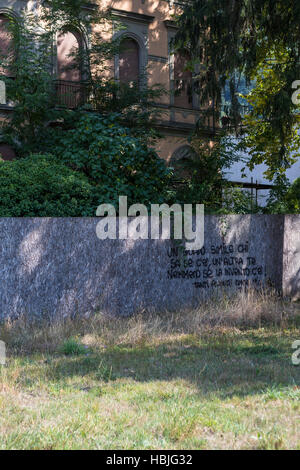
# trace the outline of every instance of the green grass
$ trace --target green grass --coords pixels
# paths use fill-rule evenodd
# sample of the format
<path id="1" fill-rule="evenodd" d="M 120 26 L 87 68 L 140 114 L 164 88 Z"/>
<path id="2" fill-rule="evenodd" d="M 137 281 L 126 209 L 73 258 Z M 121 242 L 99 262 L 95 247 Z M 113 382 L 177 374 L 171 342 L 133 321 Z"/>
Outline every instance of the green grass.
<path id="1" fill-rule="evenodd" d="M 118 321 L 111 319 L 98 323 L 86 322 L 84 326 L 68 324 L 69 338 L 58 326 L 49 332 L 49 328 L 36 333 L 35 341 L 26 351 L 20 347 L 20 337 L 6 327 L 2 332 L 8 343 L 8 365 L 0 368 L 0 449 L 271 449 L 300 449 L 300 368 L 291 365 L 292 342 L 299 338 L 298 313 L 290 323 L 243 328 L 231 326 L 193 328 L 193 332 L 189 331 L 191 318 L 184 324 L 180 316 L 152 317 L 150 321 L 142 317 Z M 43 352 L 40 347 L 40 336 L 49 342 Z M 48 338 L 54 333 L 58 339 L 56 344 Z M 22 338 L 26 338 L 26 329 L 22 328 Z"/>
<path id="2" fill-rule="evenodd" d="M 229 331 L 205 336 L 201 338 L 191 335 L 173 337 L 154 345 L 146 343 L 140 346 L 121 345 L 93 351 L 83 356 L 77 354 L 66 356 L 62 353 L 9 358 L 8 366 L 0 370 L 0 449 L 183 449 L 226 448 L 247 449 L 300 448 L 299 420 L 300 416 L 300 368 L 291 365 L 291 344 L 299 332 L 295 330 L 276 331 L 272 328 L 242 332 Z"/>
<path id="3" fill-rule="evenodd" d="M 87 353 L 87 347 L 80 343 L 77 338 L 72 337 L 63 342 L 59 351 L 63 354 L 67 356 L 72 355 L 81 355 Z"/>

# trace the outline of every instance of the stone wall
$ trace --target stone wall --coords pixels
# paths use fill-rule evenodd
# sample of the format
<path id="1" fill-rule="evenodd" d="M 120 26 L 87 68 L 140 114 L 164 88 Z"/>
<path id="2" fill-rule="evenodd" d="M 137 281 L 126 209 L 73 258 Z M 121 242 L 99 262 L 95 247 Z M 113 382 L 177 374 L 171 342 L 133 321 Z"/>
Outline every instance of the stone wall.
<path id="1" fill-rule="evenodd" d="M 91 314 L 100 310 L 107 314 L 128 315 L 141 310 L 154 311 L 172 310 L 195 306 L 202 300 L 218 291 L 229 293 L 248 285 L 261 286 L 273 284 L 286 295 L 296 298 L 300 290 L 300 216 L 285 216 L 244 215 L 246 216 L 205 217 L 205 245 L 201 252 L 185 253 L 174 241 L 158 240 L 99 240 L 96 235 L 96 226 L 99 220 L 95 218 L 19 218 L 0 219 L 0 317 L 5 317 L 23 314 L 56 317 L 79 314 Z"/>
<path id="2" fill-rule="evenodd" d="M 300 300 L 300 215 L 291 215 L 285 217 L 284 237 L 283 256 L 283 294 L 288 297 L 292 298 L 294 300 Z"/>

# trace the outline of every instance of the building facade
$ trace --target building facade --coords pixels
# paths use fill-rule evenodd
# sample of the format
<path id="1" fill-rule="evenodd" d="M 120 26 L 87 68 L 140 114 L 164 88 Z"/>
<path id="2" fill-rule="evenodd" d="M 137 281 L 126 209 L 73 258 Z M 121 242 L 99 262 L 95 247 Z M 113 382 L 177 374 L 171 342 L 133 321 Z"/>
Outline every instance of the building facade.
<path id="1" fill-rule="evenodd" d="M 167 91 L 161 98 L 158 104 L 162 112 L 159 127 L 164 138 L 160 140 L 157 150 L 160 156 L 168 162 L 179 159 L 190 151 L 188 137 L 199 117 L 199 108 L 196 95 L 193 91 L 193 73 L 186 70 L 185 63 L 187 58 L 174 54 L 171 47 L 171 41 L 176 33 L 176 29 L 171 17 L 180 10 L 180 4 L 171 0 L 105 0 L 100 3 L 102 8 L 111 10 L 117 22 L 121 22 L 124 27 L 121 31 L 117 29 L 111 31 L 111 37 L 122 36 L 122 41 L 125 46 L 120 54 L 116 56 L 111 67 L 111 73 L 116 80 L 127 81 L 136 80 L 140 75 L 148 85 L 161 84 Z M 59 84 L 58 93 L 63 95 L 65 87 L 76 87 L 81 78 L 76 70 L 64 71 L 69 59 L 68 55 L 70 50 L 80 44 L 80 39 L 72 32 L 64 32 L 56 38 L 54 78 Z M 38 15 L 39 0 L 0 0 L 0 46 L 3 54 L 9 40 L 5 31 L 5 23 L 8 15 L 18 17 L 24 9 Z M 9 104 L 0 104 L 0 110 L 2 118 L 13 111 Z M 5 158 L 11 159 L 13 155 L 10 149 L 0 143 L 0 150 Z"/>
<path id="2" fill-rule="evenodd" d="M 121 31 L 113 26 L 108 33 L 104 33 L 108 39 L 121 35 L 124 47 L 111 64 L 109 73 L 117 80 L 126 82 L 137 81 L 140 76 L 146 85 L 160 84 L 165 88 L 166 92 L 158 104 L 162 111 L 162 115 L 159 126 L 163 138 L 159 141 L 157 149 L 160 156 L 171 164 L 190 154 L 191 150 L 188 139 L 196 123 L 201 117 L 197 95 L 193 91 L 193 74 L 184 66 L 188 58 L 173 53 L 171 42 L 177 31 L 173 20 L 174 14 L 179 13 L 181 7 L 180 0 L 91 0 L 90 9 L 97 3 L 102 8 L 111 10 L 117 22 L 121 22 L 124 27 Z M 68 54 L 72 48 L 80 46 L 80 38 L 73 32 L 64 32 L 55 37 L 53 78 L 57 84 L 57 92 L 66 106 L 73 107 L 74 100 L 69 101 L 70 90 L 76 94 L 81 77 L 76 70 L 65 71 L 69 60 Z M 24 9 L 38 16 L 40 0 L 0 0 L 0 52 L 5 52 L 8 47 L 9 39 L 4 27 L 9 15 L 18 18 Z M 241 163 L 235 164 L 226 176 L 227 179 L 249 190 L 259 191 L 262 203 L 269 192 L 268 187 L 269 183 L 264 176 L 265 167 L 261 165 L 252 172 L 248 171 L 246 181 L 241 178 L 242 169 L 245 165 L 245 155 L 241 155 Z M 300 160 L 286 173 L 291 182 L 300 176 Z M 13 106 L 0 101 L 0 119 L 5 119 L 13 110 Z M 13 150 L 2 143 L 0 135 L 0 152 L 5 159 L 14 159 Z M 203 137 L 210 137 L 210 126 L 207 122 L 206 132 Z"/>

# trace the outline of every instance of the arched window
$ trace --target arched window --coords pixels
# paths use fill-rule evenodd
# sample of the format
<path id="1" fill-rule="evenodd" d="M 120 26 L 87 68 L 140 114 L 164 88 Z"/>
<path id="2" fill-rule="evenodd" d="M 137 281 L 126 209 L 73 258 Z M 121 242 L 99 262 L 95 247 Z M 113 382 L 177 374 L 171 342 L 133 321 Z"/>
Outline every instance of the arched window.
<path id="1" fill-rule="evenodd" d="M 4 62 L 5 66 L 0 67 L 0 74 L 10 76 L 11 74 L 7 67 L 11 62 L 13 58 L 13 41 L 12 36 L 9 30 L 8 25 L 10 20 L 5 14 L 0 14 L 0 56 L 1 62 Z"/>
<path id="2" fill-rule="evenodd" d="M 187 66 L 189 59 L 188 55 L 180 54 L 175 54 L 174 59 L 174 105 L 179 107 L 191 109 L 193 108 L 193 76 L 192 71 L 188 70 Z"/>
<path id="3" fill-rule="evenodd" d="M 135 83 L 138 84 L 140 77 L 140 72 L 139 45 L 134 39 L 130 38 L 124 38 L 121 43 L 121 48 L 119 58 L 119 78 L 120 82 L 131 85 Z"/>
<path id="4" fill-rule="evenodd" d="M 183 145 L 176 149 L 172 156 L 170 160 L 169 166 L 173 167 L 174 171 L 174 175 L 176 179 L 189 179 L 191 175 L 191 170 L 188 164 L 188 162 L 196 158 L 196 152 L 191 146 L 187 145 Z"/>
<path id="5" fill-rule="evenodd" d="M 82 45 L 80 34 L 75 32 L 67 31 L 60 34 L 57 39 L 57 75 L 58 79 L 56 85 L 57 104 L 68 108 L 73 109 L 84 104 L 85 98 L 85 92 L 84 88 L 81 84 L 82 74 L 78 54 Z"/>
<path id="6" fill-rule="evenodd" d="M 63 80 L 77 82 L 81 80 L 81 71 L 75 57 L 76 53 L 78 53 L 81 43 L 80 35 L 69 31 L 60 34 L 57 39 L 57 65 L 58 79 Z"/>

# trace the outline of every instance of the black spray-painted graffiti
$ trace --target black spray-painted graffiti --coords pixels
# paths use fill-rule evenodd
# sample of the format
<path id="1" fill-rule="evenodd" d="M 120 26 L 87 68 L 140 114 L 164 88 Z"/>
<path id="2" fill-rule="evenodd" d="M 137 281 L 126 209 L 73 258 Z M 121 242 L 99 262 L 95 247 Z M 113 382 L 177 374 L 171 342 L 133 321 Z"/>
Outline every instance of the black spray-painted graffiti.
<path id="1" fill-rule="evenodd" d="M 226 244 L 205 246 L 201 250 L 195 251 L 184 250 L 182 247 L 169 248 L 168 252 L 169 264 L 166 277 L 170 280 L 181 279 L 194 281 L 195 288 L 206 289 L 218 287 L 233 287 L 240 288 L 252 285 L 258 286 L 262 285 L 263 281 L 267 276 L 266 267 L 257 262 L 257 258 L 249 253 L 250 248 L 248 242 L 235 245 L 224 245 Z"/>

